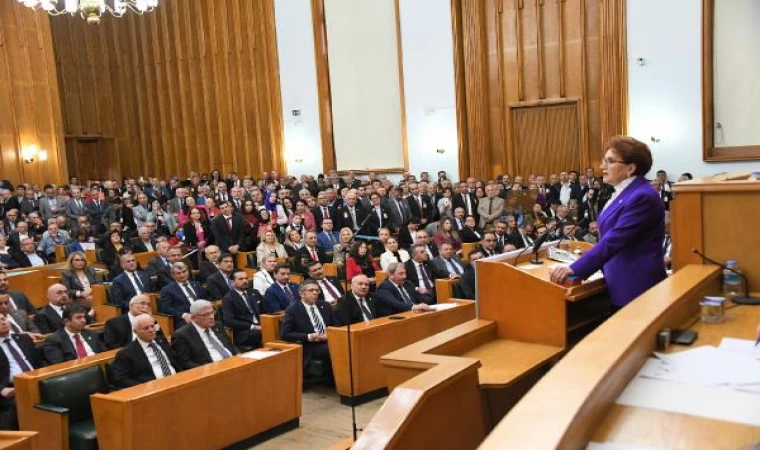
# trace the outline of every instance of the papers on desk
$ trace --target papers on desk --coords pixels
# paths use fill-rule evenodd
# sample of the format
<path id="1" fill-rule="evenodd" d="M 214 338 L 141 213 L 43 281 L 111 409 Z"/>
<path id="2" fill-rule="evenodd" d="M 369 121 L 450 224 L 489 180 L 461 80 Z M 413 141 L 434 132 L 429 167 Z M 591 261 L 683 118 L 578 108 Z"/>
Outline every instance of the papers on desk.
<path id="1" fill-rule="evenodd" d="M 756 359 L 760 359 L 760 345 L 756 347 L 755 345 L 755 341 L 751 340 L 728 338 L 723 338 L 718 348 L 721 350 L 735 352 L 751 356 Z"/>
<path id="2" fill-rule="evenodd" d="M 260 360 L 280 353 L 282 353 L 278 351 L 255 350 L 240 354 L 240 356 L 251 359 Z"/>
<path id="3" fill-rule="evenodd" d="M 589 442 L 586 448 L 588 450 L 655 450 L 651 447 L 639 445 L 622 443 L 612 442 L 605 442 L 601 443 L 597 442 Z"/>
<path id="4" fill-rule="evenodd" d="M 667 354 L 655 353 L 656 358 L 648 359 L 635 377 L 617 400 L 617 404 L 679 413 L 714 419 L 760 426 L 760 361 L 752 354 L 708 346 L 702 346 L 690 350 Z M 735 346 L 744 347 L 741 343 L 728 342 L 727 347 Z"/>
<path id="5" fill-rule="evenodd" d="M 435 311 L 441 311 L 449 309 L 451 309 L 457 306 L 457 304 L 455 303 L 439 303 L 441 304 L 430 305 L 430 308 Z"/>

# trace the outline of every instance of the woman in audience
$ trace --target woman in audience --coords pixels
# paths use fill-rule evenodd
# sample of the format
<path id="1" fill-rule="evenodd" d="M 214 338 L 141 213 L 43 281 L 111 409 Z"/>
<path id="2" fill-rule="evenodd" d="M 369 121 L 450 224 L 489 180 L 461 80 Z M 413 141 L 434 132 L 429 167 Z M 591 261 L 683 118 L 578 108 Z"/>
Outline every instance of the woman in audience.
<path id="1" fill-rule="evenodd" d="M 403 249 L 399 249 L 398 240 L 392 236 L 387 239 L 385 246 L 386 251 L 380 256 L 380 266 L 383 271 L 387 271 L 389 265 L 394 262 L 399 262 L 404 263 L 410 259 L 409 253 Z"/>
<path id="2" fill-rule="evenodd" d="M 259 221 L 257 231 L 257 236 L 259 241 L 261 241 L 265 233 L 269 231 L 275 232 L 273 224 L 268 210 L 263 207 L 259 209 Z"/>
<path id="3" fill-rule="evenodd" d="M 281 235 L 287 236 L 287 231 L 286 229 L 291 222 L 291 217 L 294 213 L 294 208 L 292 200 L 288 198 L 284 198 L 281 202 L 276 205 L 276 221 L 280 229 Z"/>
<path id="4" fill-rule="evenodd" d="M 381 228 L 378 232 L 379 241 L 373 242 L 371 249 L 371 256 L 374 258 L 380 258 L 382 254 L 386 252 L 386 246 L 388 238 L 391 236 L 390 230 L 387 228 Z"/>
<path id="5" fill-rule="evenodd" d="M 475 196 L 478 200 L 479 201 L 486 197 L 484 188 L 482 187 L 477 187 L 475 190 Z"/>
<path id="6" fill-rule="evenodd" d="M 438 228 L 438 232 L 434 235 L 433 239 L 437 247 L 444 243 L 448 243 L 451 244 L 454 251 L 457 252 L 461 251 L 462 240 L 458 233 L 454 228 L 452 218 L 446 217 L 440 220 Z"/>
<path id="7" fill-rule="evenodd" d="M 346 262 L 346 276 L 348 281 L 352 280 L 354 276 L 362 274 L 366 275 L 369 278 L 370 282 L 374 284 L 376 271 L 381 270 L 375 261 L 369 256 L 367 244 L 363 241 L 357 241 L 352 246 Z"/>
<path id="8" fill-rule="evenodd" d="M 303 246 L 301 234 L 295 230 L 291 230 L 288 234 L 283 244 L 289 258 L 294 258 Z"/>
<path id="9" fill-rule="evenodd" d="M 206 214 L 209 221 L 213 221 L 216 216 L 220 214 L 220 211 L 216 204 L 215 200 L 210 197 L 206 199 Z"/>
<path id="10" fill-rule="evenodd" d="M 269 287 L 274 284 L 274 271 L 277 264 L 277 258 L 273 255 L 267 255 L 263 260 L 259 260 L 259 269 L 253 277 L 253 288 L 259 292 L 263 296 Z"/>
<path id="11" fill-rule="evenodd" d="M 109 270 L 109 276 L 111 280 L 117 275 L 121 273 L 120 254 L 121 250 L 132 250 L 122 242 L 121 233 L 118 231 L 109 232 L 108 239 L 104 247 L 100 252 L 99 257 L 100 262 L 106 264 Z"/>
<path id="12" fill-rule="evenodd" d="M 535 203 L 532 208 L 532 211 L 530 216 L 533 222 L 539 221 L 543 221 L 547 218 L 547 214 L 544 212 L 542 207 L 540 203 Z"/>
<path id="13" fill-rule="evenodd" d="M 69 256 L 67 262 L 67 269 L 61 273 L 61 283 L 68 289 L 69 297 L 74 300 L 90 297 L 91 301 L 92 291 L 91 286 L 97 283 L 95 270 L 89 266 L 84 252 L 72 252 Z"/>
<path id="14" fill-rule="evenodd" d="M 257 258 L 260 268 L 266 259 L 266 257 L 271 255 L 277 258 L 284 258 L 289 257 L 285 247 L 277 241 L 275 233 L 271 229 L 265 231 L 261 240 L 256 249 Z"/>
<path id="15" fill-rule="evenodd" d="M 482 234 L 476 227 L 476 219 L 472 216 L 467 216 L 465 219 L 465 227 L 461 230 L 460 235 L 463 243 L 473 243 L 481 241 Z"/>
<path id="16" fill-rule="evenodd" d="M 147 219 L 156 223 L 156 229 L 166 235 L 172 235 L 177 227 L 177 223 L 173 215 L 165 211 L 162 207 L 161 203 L 156 200 L 152 202 L 151 211 Z"/>
<path id="17" fill-rule="evenodd" d="M 196 207 L 196 202 L 193 196 L 186 197 L 184 206 L 179 210 L 178 215 L 178 226 L 182 227 L 189 220 L 192 209 Z"/>
<path id="18" fill-rule="evenodd" d="M 306 201 L 300 199 L 296 201 L 295 213 L 301 216 L 303 225 L 307 231 L 316 231 L 317 227 L 315 218 L 313 214 L 309 209 Z"/>
<path id="19" fill-rule="evenodd" d="M 191 248 L 197 248 L 201 250 L 205 248 L 208 244 L 212 243 L 213 237 L 208 221 L 203 222 L 204 217 L 201 209 L 197 207 L 192 207 L 190 211 L 188 219 L 182 227 L 184 238 L 184 242 Z"/>
<path id="20" fill-rule="evenodd" d="M 447 187 L 442 190 L 443 197 L 437 201 L 437 207 L 440 217 L 453 217 L 453 209 L 452 196 L 453 194 L 452 189 Z"/>
<path id="21" fill-rule="evenodd" d="M 333 251 L 333 263 L 337 264 L 339 267 L 343 267 L 353 244 L 354 234 L 351 228 L 345 227 L 341 229 L 339 236 L 339 243 L 334 246 Z"/>
<path id="22" fill-rule="evenodd" d="M 85 230 L 81 229 L 75 233 L 75 241 L 68 246 L 68 252 L 70 253 L 79 251 L 80 252 L 84 252 L 87 250 L 95 250 L 95 243 L 90 242 L 88 232 Z"/>
<path id="23" fill-rule="evenodd" d="M 8 270 L 17 268 L 19 266 L 15 259 L 11 256 L 10 252 L 10 248 L 6 244 L 7 240 L 7 236 L 3 234 L 0 234 L 0 270 Z"/>

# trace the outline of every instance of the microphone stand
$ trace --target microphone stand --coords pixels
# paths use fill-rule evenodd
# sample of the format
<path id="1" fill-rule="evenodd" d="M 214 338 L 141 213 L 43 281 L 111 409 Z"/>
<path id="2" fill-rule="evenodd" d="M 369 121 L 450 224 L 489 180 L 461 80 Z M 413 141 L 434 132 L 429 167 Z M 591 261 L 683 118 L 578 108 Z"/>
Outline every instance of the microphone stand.
<path id="1" fill-rule="evenodd" d="M 741 305 L 751 305 L 753 306 L 760 305 L 760 298 L 751 296 L 750 293 L 748 280 L 745 274 L 740 271 L 731 268 L 719 262 L 708 257 L 697 249 L 692 248 L 691 251 L 702 258 L 703 262 L 705 261 L 718 266 L 725 270 L 727 270 L 741 277 L 744 283 L 744 297 L 736 297 L 731 300 L 736 304 Z"/>
<path id="2" fill-rule="evenodd" d="M 356 442 L 358 435 L 358 430 L 356 418 L 356 410 L 354 395 L 354 383 L 353 368 L 352 347 L 351 322 L 352 322 L 348 307 L 346 307 L 343 314 L 343 318 L 345 322 L 347 331 L 348 363 L 350 390 L 350 402 L 352 421 L 352 430 L 353 442 Z M 347 257 L 343 269 L 347 290 L 344 296 L 345 300 L 348 301 L 348 293 L 350 292 L 353 297 L 353 292 L 349 289 L 350 284 L 349 284 L 347 268 Z"/>

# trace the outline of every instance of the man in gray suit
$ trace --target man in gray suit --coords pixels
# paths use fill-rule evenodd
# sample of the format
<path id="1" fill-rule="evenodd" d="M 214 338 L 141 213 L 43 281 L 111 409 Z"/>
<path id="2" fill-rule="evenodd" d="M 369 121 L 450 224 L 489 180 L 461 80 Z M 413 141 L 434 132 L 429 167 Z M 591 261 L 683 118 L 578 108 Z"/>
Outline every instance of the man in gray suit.
<path id="1" fill-rule="evenodd" d="M 148 196 L 144 193 L 139 193 L 137 197 L 138 203 L 132 210 L 133 216 L 137 230 L 145 226 L 145 222 L 147 221 L 150 208 Z"/>
<path id="2" fill-rule="evenodd" d="M 23 309 L 18 309 L 11 311 L 10 300 L 10 295 L 7 293 L 0 293 L 0 315 L 6 318 L 10 326 L 11 332 L 20 334 L 25 333 L 29 334 L 32 339 L 37 339 L 42 336 L 39 332 L 39 330 Z"/>
<path id="3" fill-rule="evenodd" d="M 459 279 L 464 272 L 465 264 L 453 251 L 453 246 L 449 243 L 442 243 L 439 247 L 439 256 L 430 260 L 430 265 L 435 279 Z"/>
<path id="4" fill-rule="evenodd" d="M 78 221 L 80 217 L 87 216 L 89 212 L 85 199 L 81 197 L 81 191 L 78 187 L 71 190 L 71 198 L 66 207 L 66 214 L 73 229 L 76 233 L 79 227 Z"/>
<path id="5" fill-rule="evenodd" d="M 497 196 L 497 189 L 495 185 L 490 184 L 485 187 L 487 197 L 482 199 L 479 201 L 477 210 L 480 217 L 480 228 L 485 229 L 487 225 L 494 225 L 497 220 L 501 217 L 504 206 L 504 199 Z"/>
<path id="6" fill-rule="evenodd" d="M 407 201 L 402 198 L 402 189 L 397 187 L 392 190 L 390 197 L 383 201 L 383 205 L 390 211 L 392 222 L 392 226 L 397 233 L 402 228 L 407 226 L 411 219 L 411 215 Z"/>
<path id="7" fill-rule="evenodd" d="M 55 188 L 51 185 L 46 185 L 44 189 L 46 195 L 39 199 L 39 211 L 45 224 L 51 218 L 63 215 L 66 215 L 67 207 L 67 201 L 62 197 L 55 197 Z"/>

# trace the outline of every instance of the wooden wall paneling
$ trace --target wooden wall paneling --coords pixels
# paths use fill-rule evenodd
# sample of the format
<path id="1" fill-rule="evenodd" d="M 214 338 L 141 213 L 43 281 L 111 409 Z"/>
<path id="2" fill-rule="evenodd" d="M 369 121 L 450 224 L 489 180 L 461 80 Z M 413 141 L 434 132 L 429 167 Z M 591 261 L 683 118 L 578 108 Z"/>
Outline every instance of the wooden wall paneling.
<path id="1" fill-rule="evenodd" d="M 546 76 L 544 67 L 545 63 L 544 42 L 544 32 L 543 28 L 544 16 L 543 12 L 545 0 L 535 0 L 536 16 L 536 54 L 538 70 L 539 99 L 544 99 L 546 96 Z"/>
<path id="2" fill-rule="evenodd" d="M 559 6 L 563 1 L 551 0 L 544 0 L 541 9 L 541 20 L 540 24 L 542 32 L 541 37 L 542 42 L 543 62 L 542 61 L 543 71 L 544 98 L 557 99 L 565 98 L 562 94 L 561 83 L 563 68 L 561 61 L 561 41 L 559 37 L 561 31 L 559 25 L 562 23 Z"/>
<path id="3" fill-rule="evenodd" d="M 484 13 L 485 23 L 485 38 L 486 48 L 496 50 L 485 52 L 485 58 L 489 89 L 486 98 L 488 102 L 488 114 L 487 118 L 491 144 L 487 158 L 490 162 L 488 176 L 491 177 L 498 173 L 503 173 L 507 167 L 505 146 L 506 118 L 504 114 L 505 105 L 504 96 L 504 83 L 502 65 L 503 56 L 501 49 L 501 18 L 503 11 L 503 0 L 487 0 L 485 4 Z"/>
<path id="4" fill-rule="evenodd" d="M 326 24 L 324 5 L 324 0 L 311 0 L 313 30 L 317 79 L 322 154 L 324 171 L 337 168 L 336 161 L 332 124 L 331 99 Z M 458 2 L 462 0 L 452 0 Z"/>
<path id="5" fill-rule="evenodd" d="M 565 16 L 564 12 L 565 10 L 564 6 L 567 0 L 557 0 L 557 5 L 558 11 L 557 15 L 558 37 L 559 81 L 559 98 L 565 98 L 566 93 L 565 86 L 565 68 L 566 64 L 565 53 L 565 39 L 564 26 Z"/>
<path id="6" fill-rule="evenodd" d="M 627 79 L 627 58 L 626 45 L 627 41 L 626 26 L 626 0 L 600 0 L 600 37 L 599 41 L 601 49 L 600 86 L 600 104 L 605 106 L 600 112 L 600 140 L 597 153 L 588 155 L 595 166 L 599 165 L 603 156 L 604 145 L 611 136 L 627 134 L 628 112 Z"/>
<path id="7" fill-rule="evenodd" d="M 267 117 L 269 121 L 269 147 L 265 153 L 270 160 L 269 167 L 286 171 L 286 165 L 282 149 L 284 142 L 284 118 L 282 112 L 282 104 L 276 34 L 274 1 L 262 2 L 265 10 L 264 21 L 260 22 L 264 31 L 265 45 L 263 49 L 266 55 L 267 69 L 263 72 L 267 77 L 268 83 L 267 98 L 268 102 Z"/>
<path id="8" fill-rule="evenodd" d="M 455 78 L 456 112 L 458 138 L 459 180 L 467 179 L 470 173 L 469 140 L 467 122 L 465 69 L 464 66 L 464 50 L 462 38 L 462 0 L 451 0 L 452 31 L 453 43 L 453 58 Z"/>
<path id="9" fill-rule="evenodd" d="M 511 121 L 508 115 L 504 114 L 504 110 L 509 102 L 509 92 L 510 86 L 507 74 L 506 62 L 507 58 L 506 53 L 507 44 L 505 41 L 505 34 L 510 34 L 508 30 L 505 30 L 505 17 L 510 9 L 503 0 L 499 0 L 498 13 L 495 17 L 496 39 L 496 47 L 498 58 L 496 62 L 499 82 L 498 85 L 499 102 L 498 107 L 498 117 L 501 134 L 498 141 L 502 143 L 502 148 L 495 150 L 501 154 L 503 165 L 499 171 L 509 173 L 513 172 L 515 167 L 514 154 L 509 136 L 511 135 Z"/>

